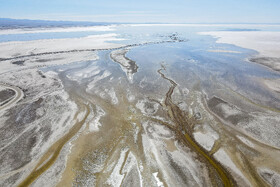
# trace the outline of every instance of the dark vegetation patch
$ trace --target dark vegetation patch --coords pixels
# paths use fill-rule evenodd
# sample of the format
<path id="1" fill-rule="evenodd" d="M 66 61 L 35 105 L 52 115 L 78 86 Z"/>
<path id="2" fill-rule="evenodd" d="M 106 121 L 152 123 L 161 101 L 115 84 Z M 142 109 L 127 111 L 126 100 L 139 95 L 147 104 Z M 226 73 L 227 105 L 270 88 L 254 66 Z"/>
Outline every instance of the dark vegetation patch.
<path id="1" fill-rule="evenodd" d="M 0 103 L 5 101 L 11 98 L 15 95 L 15 91 L 10 89 L 7 89 L 0 91 Z"/>
<path id="2" fill-rule="evenodd" d="M 23 66 L 25 61 L 23 60 L 19 60 L 17 61 L 13 61 L 12 64 Z"/>
<path id="3" fill-rule="evenodd" d="M 268 57 L 254 57 L 256 58 L 251 58 L 250 61 L 252 62 L 261 64 L 271 68 L 277 71 L 280 71 L 279 65 L 280 63 L 280 58 Z"/>
<path id="4" fill-rule="evenodd" d="M 41 71 L 38 71 L 39 75 L 43 78 L 47 78 L 46 77 Z"/>
<path id="5" fill-rule="evenodd" d="M 0 129 L 0 140 L 5 139 L 5 137 L 10 136 L 9 133 L 14 134 L 18 134 L 19 132 L 37 119 L 41 118 L 43 116 L 38 117 L 36 114 L 36 110 L 41 107 L 41 103 L 43 102 L 43 98 L 39 98 L 38 100 L 31 103 L 19 105 L 10 109 L 6 112 L 5 116 L 9 117 L 8 118 L 5 123 L 6 125 L 1 128 Z"/>
<path id="6" fill-rule="evenodd" d="M 1 153 L 0 165 L 5 167 L 1 168 L 3 169 L 6 168 L 7 172 L 11 169 L 14 170 L 18 169 L 24 166 L 30 162 L 32 158 L 31 157 L 30 152 L 31 154 L 32 149 L 38 140 L 35 134 L 36 128 L 34 128 L 27 131 L 22 134 L 22 135 L 9 145 L 2 150 Z"/>
<path id="7" fill-rule="evenodd" d="M 37 59 L 36 62 L 41 62 L 42 63 L 52 61 L 62 60 L 64 58 L 54 58 L 50 59 Z"/>
<path id="8" fill-rule="evenodd" d="M 241 111 L 239 112 L 241 113 L 236 114 L 232 113 L 234 114 L 227 116 L 225 116 L 225 112 L 221 106 L 224 105 L 230 106 L 229 107 L 234 109 L 234 106 L 233 106 L 225 101 L 219 98 L 214 96 L 209 100 L 208 101 L 208 106 L 211 110 L 212 111 L 217 115 L 226 121 L 227 121 L 234 125 L 237 125 L 238 123 L 247 121 L 247 123 L 250 119 L 250 117 L 248 114 Z"/>
<path id="9" fill-rule="evenodd" d="M 21 177 L 21 173 L 19 172 L 17 173 L 12 175 L 6 179 L 2 181 L 0 181 L 0 186 L 4 186 L 2 187 L 7 186 L 15 186 L 16 181 Z"/>

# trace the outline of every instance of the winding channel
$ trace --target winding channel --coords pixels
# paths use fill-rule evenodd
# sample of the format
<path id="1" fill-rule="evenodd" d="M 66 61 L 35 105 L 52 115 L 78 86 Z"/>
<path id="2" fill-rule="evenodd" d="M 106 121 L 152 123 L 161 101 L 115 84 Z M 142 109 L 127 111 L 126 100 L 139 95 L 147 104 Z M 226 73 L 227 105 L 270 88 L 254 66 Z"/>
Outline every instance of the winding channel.
<path id="1" fill-rule="evenodd" d="M 23 91 L 19 88 L 15 86 L 12 86 L 5 84 L 0 83 L 0 87 L 4 87 L 4 88 L 13 90 L 15 92 L 15 96 L 13 96 L 13 98 L 9 101 L 3 105 L 1 107 L 0 105 L 0 110 L 6 109 L 12 105 L 13 104 L 17 102 L 23 98 L 24 96 L 24 95 Z"/>
<path id="2" fill-rule="evenodd" d="M 210 172 L 213 171 L 218 175 L 224 186 L 228 187 L 235 186 L 235 182 L 229 173 L 220 163 L 215 160 L 211 154 L 210 154 L 195 141 L 192 135 L 193 127 L 195 124 L 195 120 L 192 118 L 187 118 L 177 105 L 173 103 L 172 98 L 173 91 L 177 87 L 177 83 L 171 79 L 165 76 L 165 74 L 161 72 L 167 69 L 162 65 L 161 69 L 157 71 L 163 79 L 169 81 L 171 85 L 167 93 L 164 101 L 164 105 L 168 110 L 168 116 L 175 122 L 175 127 L 170 127 L 176 134 L 181 141 L 187 146 L 194 150 L 206 164 L 208 167 L 211 178 L 213 184 L 217 183 L 214 176 L 216 176 Z M 31 185 L 36 179 L 54 164 L 60 154 L 62 149 L 67 142 L 78 133 L 81 128 L 85 123 L 88 116 L 90 112 L 89 105 L 82 104 L 87 112 L 84 117 L 81 121 L 77 121 L 73 127 L 69 131 L 66 135 L 65 135 L 49 148 L 47 152 L 44 154 L 30 174 L 26 177 L 24 181 L 19 184 L 20 187 L 27 186 Z M 16 87 L 6 86 L 8 85 L 2 85 L 15 91 L 16 95 L 9 102 L 2 106 L 0 106 L 0 110 L 1 110 L 20 100 L 24 96 L 23 91 Z M 75 119 L 77 118 L 78 112 L 75 117 Z"/>
<path id="3" fill-rule="evenodd" d="M 47 152 L 45 153 L 36 166 L 33 170 L 26 178 L 23 182 L 18 185 L 18 187 L 23 187 L 31 185 L 36 179 L 54 164 L 58 157 L 62 149 L 67 142 L 78 133 L 78 132 L 85 123 L 88 116 L 90 112 L 90 109 L 88 105 L 86 105 L 86 113 L 83 119 L 82 120 L 77 122 L 69 131 L 66 135 L 65 135 L 49 148 Z M 75 117 L 76 121 L 77 119 L 78 112 Z"/>
<path id="4" fill-rule="evenodd" d="M 166 92 L 166 97 L 164 103 L 168 110 L 168 114 L 171 119 L 173 120 L 176 125 L 174 129 L 177 135 L 187 146 L 196 151 L 209 167 L 210 165 L 219 176 L 222 181 L 224 186 L 227 187 L 235 186 L 235 182 L 233 179 L 223 166 L 214 159 L 212 155 L 208 154 L 206 150 L 205 150 L 199 145 L 196 142 L 192 136 L 192 126 L 196 123 L 191 120 L 188 120 L 178 106 L 172 102 L 172 98 L 171 97 L 173 92 L 177 85 L 176 82 L 165 76 L 161 71 L 166 70 L 166 69 L 164 65 L 162 65 L 161 69 L 158 70 L 158 72 L 164 80 L 170 81 L 171 85 L 167 93 Z M 213 176 L 212 179 L 213 181 Z"/>

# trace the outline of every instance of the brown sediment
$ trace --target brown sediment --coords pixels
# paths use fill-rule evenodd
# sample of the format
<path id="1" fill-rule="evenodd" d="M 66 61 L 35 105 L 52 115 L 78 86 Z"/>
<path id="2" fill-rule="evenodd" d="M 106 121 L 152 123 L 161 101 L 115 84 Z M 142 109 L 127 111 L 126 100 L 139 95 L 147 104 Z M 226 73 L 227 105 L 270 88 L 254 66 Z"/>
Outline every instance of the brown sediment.
<path id="1" fill-rule="evenodd" d="M 175 144 L 175 143 L 174 139 L 164 139 L 163 141 L 165 142 L 166 146 L 166 150 L 170 151 L 171 152 L 176 151 L 174 150 L 178 150 Z"/>
<path id="2" fill-rule="evenodd" d="M 180 140 L 186 145 L 198 153 L 204 162 L 210 167 L 209 170 L 213 171 L 214 168 L 215 173 L 218 174 L 218 175 L 224 186 L 235 186 L 235 182 L 232 177 L 226 169 L 219 163 L 214 159 L 212 155 L 208 154 L 201 146 L 197 144 L 192 136 L 192 126 L 193 128 L 195 122 L 191 120 L 189 121 L 184 115 L 177 105 L 172 102 L 172 98 L 171 97 L 174 90 L 177 85 L 174 81 L 166 77 L 162 72 L 165 68 L 163 64 L 161 68 L 157 71 L 161 76 L 163 78 L 171 83 L 171 86 L 166 94 L 165 102 L 165 106 L 167 107 L 169 116 L 176 125 L 175 129 L 174 127 L 175 132 Z M 216 178 L 214 173 L 210 172 L 209 173 L 210 177 L 212 181 L 213 185 L 215 185 L 219 184 L 219 181 L 215 181 L 214 179 Z"/>
<path id="3" fill-rule="evenodd" d="M 58 157 L 63 147 L 81 128 L 85 122 L 88 116 L 90 111 L 89 106 L 86 106 L 86 114 L 82 121 L 76 123 L 70 130 L 67 134 L 60 139 L 48 149 L 48 150 L 43 156 L 38 163 L 31 173 L 27 176 L 25 180 L 18 185 L 19 187 L 23 187 L 31 185 L 36 179 L 54 164 Z M 75 117 L 76 118 L 78 113 L 77 113 Z"/>
<path id="4" fill-rule="evenodd" d="M 265 186 L 263 187 L 270 186 L 258 175 L 256 167 L 254 166 L 245 154 L 240 148 L 233 146 L 231 146 L 229 150 L 230 152 L 231 158 L 236 165 L 241 169 L 242 169 L 244 175 L 253 185 L 254 186 Z M 262 143 L 255 140 L 249 136 L 246 135 L 229 126 L 225 127 L 223 126 L 220 118 L 212 112 L 207 104 L 206 98 L 203 99 L 203 104 L 208 112 L 213 115 L 213 116 L 220 126 L 219 126 L 221 131 L 222 130 L 224 135 L 226 134 L 228 138 L 222 140 L 227 142 L 229 138 L 231 142 L 226 143 L 233 145 L 233 144 L 246 147 L 246 150 L 255 151 L 257 151 L 256 150 L 249 147 L 237 138 L 236 139 L 236 134 L 242 134 L 242 136 L 246 136 L 249 140 L 254 142 L 254 145 L 263 146 L 271 148 L 275 151 L 275 148 L 267 145 L 263 145 Z M 222 142 L 219 138 L 215 143 L 210 153 L 212 155 L 218 151 L 221 146 Z"/>
<path id="5" fill-rule="evenodd" d="M 161 124 L 168 128 L 172 131 L 173 131 L 177 130 L 175 129 L 176 127 L 164 121 L 160 120 L 159 119 L 150 117 L 151 118 L 146 119 L 160 124 Z"/>
<path id="6" fill-rule="evenodd" d="M 256 168 L 255 168 L 244 154 L 245 153 L 239 152 L 238 152 L 240 155 L 240 161 L 241 159 L 243 166 L 244 164 L 243 169 L 249 171 L 248 174 L 249 172 L 248 176 L 252 179 L 249 181 L 253 182 L 254 187 L 255 186 L 264 187 L 269 187 L 269 185 L 259 176 L 261 175 L 258 175 Z"/>
<path id="7" fill-rule="evenodd" d="M 216 140 L 210 152 L 209 151 L 209 155 L 212 155 L 218 151 L 221 147 L 221 140 Z"/>
<path id="8" fill-rule="evenodd" d="M 151 98 L 148 97 L 149 100 L 153 102 L 157 103 L 161 106 L 163 106 L 161 102 L 155 99 Z"/>
<path id="9" fill-rule="evenodd" d="M 129 150 L 125 153 L 125 157 L 120 170 L 120 172 L 119 170 L 120 174 L 124 174 L 124 177 L 123 178 L 120 186 L 123 186 L 123 183 L 126 177 L 127 173 L 123 173 L 123 169 L 125 165 L 128 158 L 129 153 L 130 151 Z"/>
<path id="10" fill-rule="evenodd" d="M 108 176 L 107 168 L 112 162 L 112 160 L 119 160 L 119 151 L 124 147 L 130 147 L 129 151 L 134 153 L 140 150 L 137 143 L 136 145 L 133 141 L 133 146 L 130 146 L 133 140 L 131 136 L 127 136 L 127 133 L 129 133 L 133 127 L 130 123 L 135 122 L 139 127 L 136 117 L 129 119 L 127 117 L 134 114 L 128 114 L 127 111 L 129 104 L 126 100 L 125 102 L 126 97 L 122 98 L 124 102 L 120 102 L 119 105 L 113 105 L 105 100 L 95 95 L 87 95 L 87 97 L 106 112 L 105 117 L 100 118 L 100 122 L 102 125 L 97 133 L 84 131 L 73 143 L 71 154 L 68 155 L 67 164 L 61 179 L 57 186 L 63 186 L 76 185 L 78 186 L 83 179 L 83 174 L 89 174 L 93 179 L 95 177 L 94 186 L 102 186 Z M 99 156 L 88 156 L 90 155 L 94 155 L 96 151 L 98 152 L 102 151 L 102 155 L 104 155 L 107 157 L 104 161 L 104 167 L 100 171 L 92 173 L 88 171 L 84 170 L 83 160 L 87 160 L 92 163 L 95 163 L 98 159 Z M 123 111 L 120 115 L 119 111 Z M 138 138 L 137 142 L 138 140 L 142 138 Z M 110 124 L 114 124 L 113 126 Z"/>

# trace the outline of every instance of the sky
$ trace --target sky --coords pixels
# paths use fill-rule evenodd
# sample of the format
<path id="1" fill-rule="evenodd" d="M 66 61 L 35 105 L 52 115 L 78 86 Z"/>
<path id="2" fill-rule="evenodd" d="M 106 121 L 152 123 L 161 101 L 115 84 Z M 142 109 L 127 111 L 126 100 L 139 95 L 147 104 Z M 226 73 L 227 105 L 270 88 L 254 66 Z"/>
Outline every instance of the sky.
<path id="1" fill-rule="evenodd" d="M 119 22 L 150 23 L 154 22 L 161 23 L 280 23 L 280 0 L 45 0 L 0 0 L 0 18 L 28 19 L 51 20 L 78 21 L 109 22 Z"/>

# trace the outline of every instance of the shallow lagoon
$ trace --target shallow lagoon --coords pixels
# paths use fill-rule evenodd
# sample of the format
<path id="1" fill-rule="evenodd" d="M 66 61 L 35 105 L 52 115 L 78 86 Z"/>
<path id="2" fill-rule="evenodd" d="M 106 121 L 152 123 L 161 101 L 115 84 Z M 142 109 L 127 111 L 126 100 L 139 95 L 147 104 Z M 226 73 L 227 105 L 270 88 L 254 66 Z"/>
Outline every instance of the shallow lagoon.
<path id="1" fill-rule="evenodd" d="M 45 184 L 51 176 L 53 183 L 58 186 L 73 185 L 111 185 L 156 186 L 157 180 L 168 186 L 189 185 L 203 186 L 213 184 L 227 184 L 245 186 L 265 184 L 272 179 L 267 177 L 267 172 L 276 177 L 280 169 L 278 166 L 280 162 L 276 156 L 279 151 L 279 117 L 280 99 L 279 94 L 270 89 L 263 84 L 262 79 L 280 79 L 279 73 L 246 60 L 258 52 L 227 44 L 217 44 L 215 38 L 196 34 L 202 31 L 224 30 L 230 27 L 135 26 L 122 25 L 109 32 L 117 33 L 119 38 L 126 39 L 117 42 L 128 46 L 112 49 L 91 51 L 98 55 L 99 59 L 81 60 L 67 64 L 47 66 L 39 69 L 44 76 L 59 82 L 68 94 L 70 100 L 76 103 L 78 109 L 72 121 L 77 122 L 73 127 L 80 127 L 79 131 L 70 142 L 66 142 L 58 161 L 52 165 L 43 164 L 45 160 L 40 161 L 44 167 L 50 167 L 49 171 L 37 176 L 36 170 L 24 178 L 26 183 Z M 29 38 L 38 39 L 36 35 L 9 35 L 9 41 Z M 129 63 L 134 62 L 138 67 L 137 72 L 133 72 L 132 81 L 129 80 L 130 67 L 125 66 L 124 61 Z M 60 32 L 57 37 L 81 37 L 91 33 L 81 32 L 64 35 Z M 62 139 L 72 138 L 72 134 L 66 133 Z M 39 34 L 41 39 L 51 37 L 51 35 Z M 56 150 L 61 149 L 61 144 L 56 148 L 56 142 L 51 149 Z M 32 179 L 32 175 L 36 175 L 38 180 Z M 76 121 L 84 121 L 83 125 Z M 117 49 L 121 53 L 114 53 Z"/>

